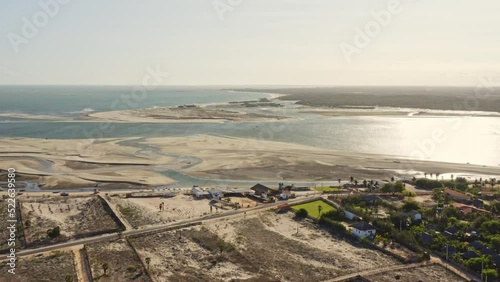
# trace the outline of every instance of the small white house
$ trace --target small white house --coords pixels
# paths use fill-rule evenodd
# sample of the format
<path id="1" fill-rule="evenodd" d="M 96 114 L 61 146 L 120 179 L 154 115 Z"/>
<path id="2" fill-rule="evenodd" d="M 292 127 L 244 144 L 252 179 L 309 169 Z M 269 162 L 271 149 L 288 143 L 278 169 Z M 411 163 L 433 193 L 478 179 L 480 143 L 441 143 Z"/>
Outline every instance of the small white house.
<path id="1" fill-rule="evenodd" d="M 366 222 L 358 222 L 351 225 L 353 235 L 359 238 L 371 238 L 375 237 L 376 231 L 375 227 L 370 224 Z"/>

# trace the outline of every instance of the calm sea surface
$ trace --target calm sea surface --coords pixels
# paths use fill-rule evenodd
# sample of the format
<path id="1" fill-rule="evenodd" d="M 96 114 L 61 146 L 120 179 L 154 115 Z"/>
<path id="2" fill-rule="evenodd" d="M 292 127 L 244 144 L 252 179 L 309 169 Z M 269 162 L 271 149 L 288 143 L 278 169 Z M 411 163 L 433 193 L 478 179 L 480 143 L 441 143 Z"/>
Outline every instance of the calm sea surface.
<path id="1" fill-rule="evenodd" d="M 383 154 L 451 162 L 499 166 L 500 162 L 500 118 L 492 117 L 404 117 L 386 116 L 364 117 L 330 117 L 299 113 L 291 102 L 287 107 L 255 110 L 264 113 L 293 116 L 297 119 L 291 121 L 206 124 L 158 124 L 114 123 L 111 131 L 104 134 L 98 130 L 99 122 L 59 122 L 39 120 L 30 120 L 8 117 L 0 117 L 0 138 L 25 137 L 67 139 L 105 137 L 154 137 L 183 136 L 197 134 L 221 135 L 279 141 L 352 152 Z M 138 103 L 124 103 L 121 95 L 130 95 L 132 87 L 74 86 L 0 86 L 0 113 L 21 113 L 35 115 L 48 115 L 77 118 L 83 114 L 95 111 L 121 110 L 135 108 L 144 108 L 156 106 L 171 106 L 194 103 L 200 104 L 247 100 L 253 100 L 270 95 L 255 93 L 237 93 L 214 89 L 164 87 L 148 92 L 147 97 Z"/>

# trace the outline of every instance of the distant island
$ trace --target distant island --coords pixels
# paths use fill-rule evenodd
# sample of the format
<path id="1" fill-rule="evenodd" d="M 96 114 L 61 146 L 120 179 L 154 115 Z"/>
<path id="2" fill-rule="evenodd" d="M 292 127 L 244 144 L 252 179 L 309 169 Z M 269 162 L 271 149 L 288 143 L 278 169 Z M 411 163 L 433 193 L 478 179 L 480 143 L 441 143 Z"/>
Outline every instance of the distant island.
<path id="1" fill-rule="evenodd" d="M 491 91 L 496 88 L 452 87 L 416 87 L 366 86 L 340 86 L 338 87 L 316 87 L 261 89 L 255 88 L 229 89 L 234 91 L 272 93 L 281 94 L 285 94 L 277 98 L 284 101 L 297 101 L 296 103 L 302 105 L 316 107 L 330 107 L 334 108 L 357 107 L 371 107 L 376 106 L 385 107 L 408 108 L 439 110 L 472 111 L 500 112 L 500 91 Z"/>

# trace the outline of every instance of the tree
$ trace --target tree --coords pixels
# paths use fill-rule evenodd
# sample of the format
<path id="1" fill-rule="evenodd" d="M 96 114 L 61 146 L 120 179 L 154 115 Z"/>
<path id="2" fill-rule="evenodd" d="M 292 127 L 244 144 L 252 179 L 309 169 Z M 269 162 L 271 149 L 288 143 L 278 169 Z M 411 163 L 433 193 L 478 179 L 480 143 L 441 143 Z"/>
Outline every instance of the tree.
<path id="1" fill-rule="evenodd" d="M 387 183 L 383 185 L 380 189 L 381 192 L 388 193 L 393 193 L 394 191 L 393 186 L 395 185 L 391 183 Z"/>
<path id="2" fill-rule="evenodd" d="M 420 208 L 419 204 L 415 201 L 406 201 L 403 205 L 402 207 L 403 211 L 408 212 L 412 210 L 416 210 L 416 211 L 420 210 Z"/>
<path id="3" fill-rule="evenodd" d="M 496 270 L 494 269 L 484 269 L 482 273 L 482 276 L 486 278 L 484 279 L 487 281 L 495 281 L 496 278 L 498 278 L 498 274 Z"/>
<path id="4" fill-rule="evenodd" d="M 397 212 L 394 213 L 390 215 L 390 219 L 394 226 L 399 230 L 400 226 L 403 229 L 405 229 L 410 225 L 409 218 L 405 213 Z"/>
<path id="5" fill-rule="evenodd" d="M 415 185 L 417 188 L 424 189 L 429 189 L 442 188 L 443 186 L 444 185 L 440 182 L 439 181 L 425 178 L 420 178 L 415 181 Z"/>
<path id="6" fill-rule="evenodd" d="M 322 214 L 321 216 L 324 217 L 329 218 L 336 221 L 341 221 L 345 219 L 345 214 L 343 210 L 341 209 L 333 209 Z"/>
<path id="7" fill-rule="evenodd" d="M 399 181 L 394 184 L 394 192 L 399 193 L 403 192 L 405 189 L 404 184 L 400 181 Z"/>
<path id="8" fill-rule="evenodd" d="M 147 268 L 149 271 L 149 267 L 151 260 L 151 259 L 152 258 L 149 257 L 145 258 L 146 266 L 147 264 Z"/>
<path id="9" fill-rule="evenodd" d="M 352 183 L 354 181 L 354 177 L 352 176 L 350 176 L 350 182 Z"/>
<path id="10" fill-rule="evenodd" d="M 399 181 L 395 183 L 387 183 L 382 186 L 381 191 L 387 193 L 393 193 L 391 194 L 399 193 L 403 192 L 405 190 L 404 186 L 402 182 Z"/>
<path id="11" fill-rule="evenodd" d="M 320 205 L 318 205 L 318 210 L 319 216 L 321 216 L 322 206 Z"/>
<path id="12" fill-rule="evenodd" d="M 465 261 L 465 265 L 470 269 L 476 272 L 480 272 L 482 267 L 487 264 L 487 260 L 486 259 L 482 257 L 477 257 L 479 258 L 472 258 Z"/>
<path id="13" fill-rule="evenodd" d="M 367 187 L 367 180 L 365 180 L 367 179 L 363 180 L 363 187 Z"/>
<path id="14" fill-rule="evenodd" d="M 108 275 L 107 274 L 107 271 L 109 268 L 108 262 L 107 264 L 106 262 L 102 264 L 102 268 L 104 272 L 104 276 Z"/>
<path id="15" fill-rule="evenodd" d="M 298 210 L 295 213 L 296 216 L 299 217 L 307 217 L 308 215 L 308 214 L 307 210 L 306 210 L 302 208 Z"/>
<path id="16" fill-rule="evenodd" d="M 73 276 L 70 274 L 66 274 L 65 278 L 65 282 L 73 282 Z"/>
<path id="17" fill-rule="evenodd" d="M 394 176 L 391 177 L 391 182 L 394 182 L 395 178 L 394 180 Z"/>
<path id="18" fill-rule="evenodd" d="M 358 180 L 354 180 L 355 185 L 357 188 L 358 184 Z"/>
<path id="19" fill-rule="evenodd" d="M 341 183 L 341 179 L 339 177 L 338 181 L 339 185 Z"/>
<path id="20" fill-rule="evenodd" d="M 479 229 L 483 236 L 491 235 L 495 235 L 500 234 L 500 221 L 498 220 L 490 220 L 482 223 L 480 229 Z"/>

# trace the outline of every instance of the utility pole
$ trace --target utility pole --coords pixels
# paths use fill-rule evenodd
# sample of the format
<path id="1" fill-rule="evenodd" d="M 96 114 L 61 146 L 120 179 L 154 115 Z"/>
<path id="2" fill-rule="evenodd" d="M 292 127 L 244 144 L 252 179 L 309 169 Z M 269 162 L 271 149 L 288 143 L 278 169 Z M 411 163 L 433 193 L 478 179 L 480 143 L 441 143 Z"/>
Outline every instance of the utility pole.
<path id="1" fill-rule="evenodd" d="M 483 281 L 483 278 L 482 280 L 483 276 L 483 269 L 484 261 L 482 261 L 481 266 L 481 277 L 480 281 Z"/>

